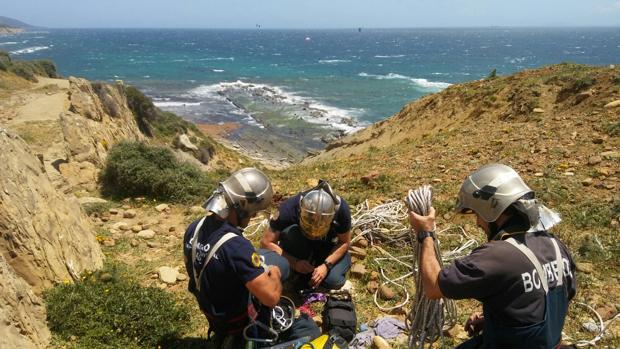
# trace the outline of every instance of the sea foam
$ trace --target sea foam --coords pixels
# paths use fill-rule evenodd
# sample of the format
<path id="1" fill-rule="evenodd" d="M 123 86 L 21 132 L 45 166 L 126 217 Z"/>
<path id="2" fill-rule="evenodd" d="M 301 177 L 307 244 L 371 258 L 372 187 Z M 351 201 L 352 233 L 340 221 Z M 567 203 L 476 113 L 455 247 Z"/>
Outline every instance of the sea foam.
<path id="1" fill-rule="evenodd" d="M 336 130 L 340 130 L 346 133 L 354 132 L 362 127 L 355 118 L 365 112 L 363 109 L 351 109 L 347 110 L 327 105 L 311 98 L 300 96 L 295 93 L 287 91 L 280 87 L 266 84 L 252 83 L 238 80 L 234 82 L 223 82 L 211 85 L 201 85 L 189 91 L 189 95 L 195 98 L 206 98 L 224 100 L 239 109 L 239 115 L 249 115 L 249 113 L 241 106 L 234 103 L 228 96 L 233 93 L 239 91 L 245 92 L 254 97 L 272 101 L 277 104 L 293 106 L 297 107 L 308 112 L 302 119 L 307 122 L 324 125 Z"/>
<path id="2" fill-rule="evenodd" d="M 444 89 L 450 86 L 451 83 L 430 81 L 426 79 L 422 78 L 415 78 L 399 74 L 394 73 L 390 73 L 386 75 L 378 75 L 361 72 L 357 76 L 372 78 L 380 80 L 391 79 L 407 80 L 413 83 L 417 86 L 421 88 L 433 90 L 439 90 Z"/>
<path id="3" fill-rule="evenodd" d="M 28 54 L 43 50 L 46 50 L 50 48 L 49 46 L 36 46 L 34 47 L 30 47 L 17 50 L 9 52 L 13 55 Z"/>

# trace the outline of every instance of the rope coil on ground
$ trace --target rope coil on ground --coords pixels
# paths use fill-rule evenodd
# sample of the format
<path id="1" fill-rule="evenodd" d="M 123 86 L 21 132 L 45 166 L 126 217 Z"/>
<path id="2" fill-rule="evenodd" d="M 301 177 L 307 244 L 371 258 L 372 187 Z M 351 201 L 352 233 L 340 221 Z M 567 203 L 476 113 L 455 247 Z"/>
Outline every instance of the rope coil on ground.
<path id="1" fill-rule="evenodd" d="M 594 314 L 598 323 L 598 332 L 594 338 L 590 340 L 579 340 L 572 343 L 577 347 L 596 346 L 598 341 L 600 341 L 604 336 L 611 323 L 620 318 L 620 313 L 618 313 L 607 321 L 606 324 L 600 314 L 591 306 L 587 304 L 579 302 L 575 302 L 575 304 L 584 307 Z M 568 339 L 573 340 L 565 335 L 563 339 Z"/>
<path id="2" fill-rule="evenodd" d="M 418 243 L 416 238 L 411 234 L 412 243 L 415 247 L 413 260 L 414 264 L 413 273 L 416 285 L 415 296 L 409 313 L 406 320 L 409 331 L 409 337 L 408 344 L 409 348 L 423 348 L 425 343 L 432 343 L 441 338 L 443 341 L 443 331 L 444 327 L 452 327 L 456 322 L 457 313 L 454 301 L 447 299 L 432 300 L 426 297 L 424 293 L 422 280 L 420 271 L 421 244 Z M 432 188 L 427 185 L 414 190 L 410 190 L 406 199 L 407 204 L 411 210 L 418 214 L 426 216 L 429 212 L 432 205 Z M 440 265 L 443 265 L 443 260 L 441 256 L 438 240 L 434 239 L 434 246 L 435 254 Z"/>

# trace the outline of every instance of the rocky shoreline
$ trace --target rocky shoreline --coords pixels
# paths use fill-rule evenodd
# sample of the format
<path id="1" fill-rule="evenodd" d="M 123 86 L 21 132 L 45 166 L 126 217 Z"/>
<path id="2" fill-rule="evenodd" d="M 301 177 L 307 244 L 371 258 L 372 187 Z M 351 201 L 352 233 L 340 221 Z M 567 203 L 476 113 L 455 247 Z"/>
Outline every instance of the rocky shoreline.
<path id="1" fill-rule="evenodd" d="M 25 31 L 25 29 L 21 28 L 10 27 L 6 26 L 0 26 L 0 35 L 11 35 L 21 33 Z"/>

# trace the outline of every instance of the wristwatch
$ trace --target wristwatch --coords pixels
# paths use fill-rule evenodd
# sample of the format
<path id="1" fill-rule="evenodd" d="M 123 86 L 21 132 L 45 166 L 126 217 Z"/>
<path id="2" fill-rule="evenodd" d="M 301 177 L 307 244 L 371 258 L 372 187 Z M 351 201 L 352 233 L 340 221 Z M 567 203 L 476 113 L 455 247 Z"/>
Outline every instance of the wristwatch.
<path id="1" fill-rule="evenodd" d="M 419 243 L 422 243 L 425 238 L 430 237 L 434 239 L 435 239 L 434 231 L 422 231 L 417 234 L 417 239 Z"/>
<path id="2" fill-rule="evenodd" d="M 333 264 L 331 263 L 326 260 L 325 260 L 323 264 L 325 264 L 326 268 L 327 266 L 328 271 L 332 271 L 330 270 L 333 268 Z"/>

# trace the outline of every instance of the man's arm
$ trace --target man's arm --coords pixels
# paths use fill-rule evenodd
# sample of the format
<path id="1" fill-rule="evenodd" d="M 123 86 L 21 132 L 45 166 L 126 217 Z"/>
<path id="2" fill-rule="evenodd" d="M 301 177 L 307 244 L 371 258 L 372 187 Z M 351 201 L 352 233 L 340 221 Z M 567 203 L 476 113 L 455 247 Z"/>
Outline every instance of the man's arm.
<path id="1" fill-rule="evenodd" d="M 333 248 L 331 254 L 326 257 L 325 261 L 332 265 L 333 265 L 340 261 L 345 254 L 348 250 L 351 239 L 351 232 L 347 231 L 346 233 L 340 234 L 337 235 L 339 240 L 337 245 Z M 323 263 L 314 269 L 311 279 L 311 283 L 312 287 L 317 287 L 326 277 L 329 272 L 326 265 Z"/>
<path id="2" fill-rule="evenodd" d="M 428 237 L 422 241 L 420 260 L 420 269 L 424 291 L 426 296 L 430 299 L 439 299 L 444 297 L 439 287 L 439 275 L 441 268 L 437 260 L 434 248 L 434 243 L 432 238 Z M 411 211 L 409 213 L 409 217 L 410 223 L 415 232 L 430 231 L 435 231 L 435 212 L 434 208 L 431 208 L 428 216 L 421 216 Z"/>
<path id="3" fill-rule="evenodd" d="M 345 255 L 348 250 L 351 239 L 351 231 L 347 231 L 346 233 L 336 235 L 338 238 L 338 242 L 328 257 L 324 260 L 332 265 L 337 263 Z"/>
<path id="4" fill-rule="evenodd" d="M 269 226 L 267 226 L 266 230 L 265 230 L 261 239 L 260 244 L 261 248 L 264 248 L 275 252 L 282 256 L 283 250 L 277 243 L 279 240 L 280 232 L 275 231 Z"/>
<path id="5" fill-rule="evenodd" d="M 280 279 L 280 269 L 276 266 L 270 266 L 269 271 L 261 274 L 252 280 L 248 281 L 245 285 L 248 290 L 264 305 L 271 308 L 278 304 L 281 296 L 282 286 Z"/>

